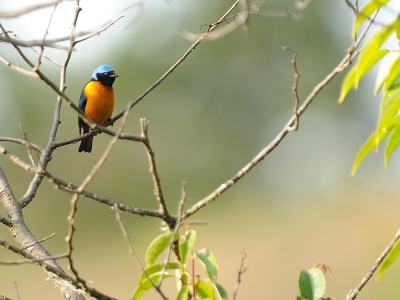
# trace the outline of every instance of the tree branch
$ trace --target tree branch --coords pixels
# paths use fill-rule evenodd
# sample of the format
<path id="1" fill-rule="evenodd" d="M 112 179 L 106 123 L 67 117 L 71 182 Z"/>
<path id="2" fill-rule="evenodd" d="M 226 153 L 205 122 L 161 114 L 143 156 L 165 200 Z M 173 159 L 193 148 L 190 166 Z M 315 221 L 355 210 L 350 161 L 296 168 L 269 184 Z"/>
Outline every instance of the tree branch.
<path id="1" fill-rule="evenodd" d="M 400 229 L 387 247 L 383 252 L 378 258 L 372 267 L 361 281 L 357 287 L 349 292 L 346 297 L 346 300 L 351 300 L 356 299 L 359 293 L 372 277 L 387 255 L 388 255 L 395 245 L 400 239 Z"/>
<path id="2" fill-rule="evenodd" d="M 46 272 L 53 282 L 61 291 L 64 297 L 71 295 L 71 299 L 83 300 L 84 298 L 68 280 L 64 280 L 68 277 L 64 271 L 35 237 L 31 232 L 25 222 L 22 213 L 21 206 L 16 199 L 1 167 L 0 168 L 0 200 L 14 226 L 9 227 L 11 234 L 22 247 L 27 247 L 29 248 L 18 252 L 22 255 L 30 259 L 41 259 L 39 260 L 48 259 L 45 261 L 38 262 Z"/>
<path id="3" fill-rule="evenodd" d="M 26 14 L 39 9 L 55 5 L 59 4 L 62 0 L 57 0 L 51 2 L 35 4 L 36 5 L 27 6 L 27 7 L 11 11 L 0 11 L 0 19 L 5 18 L 15 18 L 20 16 L 24 14 Z"/>

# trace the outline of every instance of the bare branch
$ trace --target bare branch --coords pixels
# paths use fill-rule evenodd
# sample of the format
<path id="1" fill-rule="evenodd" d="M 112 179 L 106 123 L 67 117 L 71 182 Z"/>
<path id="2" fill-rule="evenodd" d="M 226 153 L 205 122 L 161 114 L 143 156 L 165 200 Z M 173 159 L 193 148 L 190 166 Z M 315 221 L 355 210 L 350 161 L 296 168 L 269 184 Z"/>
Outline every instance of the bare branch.
<path id="1" fill-rule="evenodd" d="M 390 252 L 397 242 L 399 241 L 400 237 L 400 229 L 387 247 L 383 252 L 378 258 L 375 263 L 365 276 L 361 281 L 357 287 L 349 292 L 346 297 L 346 300 L 352 300 L 356 298 L 362 289 L 368 282 L 372 277 L 375 272 L 382 263 L 385 258 Z"/>
<path id="2" fill-rule="evenodd" d="M 49 28 L 53 18 L 53 16 L 55 12 L 58 5 L 59 4 L 56 4 L 50 16 L 44 35 L 42 39 L 42 44 L 45 41 L 46 37 L 47 36 L 49 32 Z M 40 48 L 40 52 L 38 58 L 38 62 L 35 68 L 33 69 L 35 70 L 39 69 L 39 68 L 41 64 L 41 60 L 43 56 L 44 48 L 42 45 Z"/>
<path id="3" fill-rule="evenodd" d="M 112 207 L 116 205 L 119 209 L 119 210 L 139 215 L 144 216 L 156 217 L 161 218 L 161 214 L 156 210 L 144 209 L 138 208 L 131 206 L 106 198 L 94 193 L 84 190 L 79 193 L 86 197 L 107 205 Z M 59 187 L 68 192 L 73 193 L 78 193 L 78 186 L 71 183 L 55 177 L 49 173 L 50 172 L 45 171 L 45 176 L 47 177 L 54 183 Z"/>
<path id="4" fill-rule="evenodd" d="M 43 8 L 59 4 L 62 0 L 58 0 L 54 1 L 45 3 L 41 3 L 33 5 L 23 8 L 12 11 L 0 11 L 0 19 L 3 18 L 15 18 L 24 14 L 26 14 L 42 8 Z"/>
<path id="5" fill-rule="evenodd" d="M 49 274 L 50 278 L 56 277 L 56 280 L 65 282 L 66 284 L 71 286 L 71 290 L 67 290 L 66 288 L 61 286 L 60 288 L 63 293 L 66 294 L 65 298 L 73 300 L 84 300 L 85 298 L 81 295 L 74 291 L 83 288 L 80 282 L 69 276 L 61 269 L 57 267 L 50 263 L 54 259 L 50 256 L 40 258 L 42 259 L 37 259 L 32 253 L 37 251 L 37 247 L 41 244 L 37 244 L 33 249 L 20 251 L 18 248 L 6 242 L 0 238 L 0 245 L 8 249 L 9 249 L 27 259 L 34 261 L 44 269 Z M 102 293 L 93 288 L 87 287 L 86 293 L 98 299 L 107 300 L 117 300 Z M 1 186 L 0 188 L 0 194 L 1 192 Z M 0 168 L 0 173 L 2 172 Z"/>
<path id="6" fill-rule="evenodd" d="M 14 282 L 16 293 L 16 295 L 19 300 L 21 300 L 18 289 L 17 283 L 15 280 Z"/>
<path id="7" fill-rule="evenodd" d="M 4 63 L 7 66 L 14 70 L 23 74 L 27 76 L 36 77 L 34 78 L 39 78 L 39 77 L 35 72 L 27 70 L 23 68 L 12 63 L 6 59 L 2 56 L 0 56 L 0 61 Z"/>
<path id="8" fill-rule="evenodd" d="M 143 143 L 145 147 L 148 154 L 150 166 L 150 172 L 153 178 L 154 189 L 154 193 L 158 201 L 159 209 L 160 214 L 169 217 L 169 215 L 164 196 L 162 191 L 160 178 L 159 178 L 156 165 L 155 159 L 155 155 L 150 145 L 147 133 L 148 131 L 148 122 L 145 118 L 140 119 L 141 127 L 141 135 L 143 138 Z"/>
<path id="9" fill-rule="evenodd" d="M 320 91 L 338 74 L 347 68 L 359 53 L 356 50 L 361 41 L 374 20 L 374 17 L 358 39 L 354 40 L 346 55 L 342 60 L 321 82 L 316 85 L 298 109 L 283 128 L 269 144 L 263 149 L 248 163 L 243 167 L 232 177 L 224 183 L 219 186 L 219 187 L 206 197 L 199 201 L 190 208 L 184 212 L 182 218 L 185 219 L 191 215 L 216 199 L 237 181 L 245 175 L 261 161 L 272 151 L 274 150 L 287 134 L 292 131 L 292 126 L 307 108 L 315 98 Z"/>
<path id="10" fill-rule="evenodd" d="M 21 207 L 15 198 L 7 179 L 1 167 L 0 168 L 0 200 L 14 226 L 9 227 L 9 228 L 16 241 L 23 247 L 29 246 L 29 248 L 18 252 L 21 255 L 30 259 L 36 259 L 51 258 L 51 256 L 41 244 L 34 236 L 26 225 L 22 214 Z M 68 277 L 55 260 L 49 259 L 46 263 L 42 262 L 37 263 L 42 266 L 54 283 L 66 297 L 67 294 L 71 295 L 72 299 L 84 299 L 75 288 L 68 280 L 64 279 Z"/>
<path id="11" fill-rule="evenodd" d="M 136 261 L 140 267 L 143 273 L 146 277 L 149 282 L 150 282 L 160 295 L 163 299 L 167 300 L 168 299 L 161 290 L 161 289 L 157 287 L 149 277 L 146 272 L 144 267 L 139 258 L 134 250 L 130 239 L 121 220 L 120 215 L 119 208 L 115 205 L 114 207 L 116 220 L 119 226 L 124 238 L 125 238 L 128 244 L 130 252 L 134 257 Z"/>
<path id="12" fill-rule="evenodd" d="M 181 221 L 181 217 L 185 200 L 186 200 L 186 184 L 187 183 L 183 182 L 180 201 L 179 201 L 177 214 L 175 226 L 173 231 L 175 234 L 179 232 L 178 231 L 180 227 Z M 161 272 L 162 275 L 166 271 L 167 265 L 170 259 L 171 248 L 172 249 L 174 249 L 176 255 L 179 260 L 179 241 L 175 242 L 174 243 L 174 239 L 175 235 L 172 235 L 169 244 L 169 248 L 168 246 L 166 257 L 162 268 L 160 272 Z M 163 276 L 160 276 L 158 283 L 156 286 L 156 290 L 161 289 L 161 285 L 163 280 Z"/>
<path id="13" fill-rule="evenodd" d="M 7 226 L 7 227 L 11 227 L 13 224 L 10 220 L 0 215 L 0 222 Z"/>
<path id="14" fill-rule="evenodd" d="M 238 273 L 238 277 L 234 292 L 233 296 L 233 300 L 235 300 L 236 299 L 238 290 L 241 282 L 241 278 L 242 274 L 246 272 L 247 270 L 247 268 L 244 268 L 244 261 L 246 258 L 246 253 L 242 253 L 241 260 L 240 268 L 239 269 Z"/>
<path id="15" fill-rule="evenodd" d="M 37 174 L 41 174 L 42 173 L 42 169 L 39 167 L 38 167 L 28 164 L 15 155 L 10 152 L 0 145 L 0 154 L 4 154 L 5 155 L 13 162 L 17 165 L 21 167 L 27 171 L 32 172 Z"/>
<path id="16" fill-rule="evenodd" d="M 283 47 L 283 50 L 287 50 L 291 52 L 292 52 L 292 62 L 294 70 L 294 84 L 292 89 L 293 91 L 295 100 L 294 111 L 295 120 L 290 129 L 290 131 L 295 131 L 298 129 L 299 123 L 299 116 L 297 112 L 298 111 L 299 103 L 300 102 L 297 90 L 299 75 L 297 68 L 296 60 L 297 58 L 297 52 L 291 48 L 289 47 Z"/>
<path id="17" fill-rule="evenodd" d="M 235 2 L 221 18 L 215 23 L 210 26 L 203 35 L 196 40 L 183 55 L 180 59 L 167 70 L 158 80 L 147 89 L 138 97 L 130 103 L 129 108 L 130 109 L 138 103 L 144 98 L 153 90 L 164 81 L 166 77 L 167 77 L 186 59 L 209 34 L 219 26 L 231 12 L 238 4 L 240 0 L 236 0 Z M 117 120 L 122 117 L 123 113 L 122 111 L 112 119 L 113 124 Z"/>
<path id="18" fill-rule="evenodd" d="M 10 137 L 0 137 L 0 141 L 9 142 L 11 142 L 19 144 L 24 145 L 27 147 L 29 147 L 40 153 L 43 149 L 39 146 L 30 142 L 28 144 L 28 141 L 21 139 Z"/>
<path id="19" fill-rule="evenodd" d="M 4 296 L 0 295 L 0 300 L 13 300 L 9 298 Z"/>
<path id="20" fill-rule="evenodd" d="M 51 235 L 44 238 L 33 243 L 33 244 L 26 246 L 25 247 L 20 249 L 21 250 L 19 251 L 24 250 L 33 246 L 38 243 L 40 243 L 47 240 L 51 238 L 56 234 L 54 233 L 51 234 Z"/>
<path id="21" fill-rule="evenodd" d="M 62 254 L 60 255 L 56 255 L 49 258 L 39 259 L 24 260 L 7 262 L 0 261 L 0 265 L 13 265 L 30 264 L 37 263 L 37 262 L 49 260 L 56 260 L 60 259 L 67 258 L 67 254 Z M 0 243 L 2 246 L 1 242 Z"/>
<path id="22" fill-rule="evenodd" d="M 105 31 L 110 27 L 112 26 L 118 21 L 124 17 L 125 16 L 120 16 L 114 21 L 107 25 L 102 26 L 104 27 L 104 28 L 95 32 L 89 36 L 79 40 L 75 41 L 75 44 L 82 42 L 95 36 L 100 34 L 101 33 Z"/>
<path id="23" fill-rule="evenodd" d="M 30 160 L 31 165 L 35 165 L 35 163 L 31 154 L 30 149 L 32 149 L 32 147 L 28 139 L 26 132 L 25 132 L 20 124 L 18 124 L 18 127 L 23 136 L 25 141 L 26 141 L 27 151 L 28 156 Z"/>

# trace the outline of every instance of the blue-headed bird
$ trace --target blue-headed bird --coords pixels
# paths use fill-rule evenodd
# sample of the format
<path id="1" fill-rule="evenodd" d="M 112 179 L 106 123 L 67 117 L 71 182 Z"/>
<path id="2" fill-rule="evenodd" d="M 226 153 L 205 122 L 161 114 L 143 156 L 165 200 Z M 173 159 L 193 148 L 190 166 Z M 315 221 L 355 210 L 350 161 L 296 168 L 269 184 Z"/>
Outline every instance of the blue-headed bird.
<path id="1" fill-rule="evenodd" d="M 84 87 L 80 96 L 79 102 L 79 106 L 91 120 L 100 125 L 104 125 L 111 117 L 114 106 L 114 92 L 112 86 L 117 76 L 119 76 L 111 66 L 107 65 L 100 65 L 93 73 L 91 79 Z M 79 147 L 79 152 L 91 152 L 92 148 L 93 136 L 89 136 L 82 140 Z M 81 130 L 83 129 L 83 133 L 89 133 L 89 127 L 79 116 L 78 118 L 79 133 L 81 134 Z"/>

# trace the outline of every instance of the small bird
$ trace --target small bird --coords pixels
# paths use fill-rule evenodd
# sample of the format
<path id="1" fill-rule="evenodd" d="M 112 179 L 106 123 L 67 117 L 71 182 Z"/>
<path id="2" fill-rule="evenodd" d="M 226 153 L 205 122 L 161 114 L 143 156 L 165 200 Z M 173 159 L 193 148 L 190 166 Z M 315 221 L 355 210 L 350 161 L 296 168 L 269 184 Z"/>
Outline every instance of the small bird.
<path id="1" fill-rule="evenodd" d="M 114 91 L 112 86 L 115 80 L 119 76 L 111 66 L 107 65 L 100 65 L 93 73 L 91 79 L 84 87 L 80 96 L 79 102 L 79 106 L 91 120 L 100 125 L 104 125 L 111 117 L 114 106 Z M 93 136 L 89 136 L 82 140 L 79 147 L 79 152 L 86 152 L 90 153 L 92 149 Z M 84 134 L 89 132 L 89 126 L 78 116 L 79 135 L 82 129 Z"/>

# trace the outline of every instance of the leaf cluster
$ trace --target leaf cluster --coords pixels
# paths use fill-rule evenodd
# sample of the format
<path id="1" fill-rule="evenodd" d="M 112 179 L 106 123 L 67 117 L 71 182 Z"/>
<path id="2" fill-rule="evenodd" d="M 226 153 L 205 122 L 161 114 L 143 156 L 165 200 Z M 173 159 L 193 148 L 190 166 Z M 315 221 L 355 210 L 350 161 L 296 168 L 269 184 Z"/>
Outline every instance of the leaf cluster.
<path id="1" fill-rule="evenodd" d="M 385 42 L 394 35 L 400 40 L 400 15 L 384 26 L 371 36 L 360 52 L 358 60 L 348 72 L 343 81 L 338 102 L 342 103 L 349 92 L 352 88 L 357 89 L 360 81 L 371 69 L 374 66 L 381 62 L 380 70 L 376 82 L 375 95 L 382 91 L 382 99 L 379 117 L 376 129 L 361 148 L 356 157 L 352 170 L 354 175 L 359 165 L 363 160 L 372 150 L 377 149 L 381 142 L 388 137 L 384 159 L 385 166 L 387 167 L 389 160 L 393 153 L 400 143 L 400 119 L 398 114 L 400 107 L 400 52 L 397 50 L 390 50 L 385 47 Z M 353 35 L 356 35 L 361 25 L 367 21 L 373 21 L 378 11 L 390 0 L 373 0 L 368 3 L 358 12 L 353 29 Z"/>
<path id="2" fill-rule="evenodd" d="M 193 250 L 196 239 L 196 231 L 188 229 L 182 237 L 177 233 L 173 232 L 167 232 L 159 236 L 153 240 L 147 250 L 146 261 L 147 266 L 140 275 L 139 284 L 133 295 L 132 300 L 137 300 L 149 290 L 152 288 L 158 289 L 165 278 L 174 278 L 177 282 L 178 291 L 176 299 L 181 300 L 189 299 L 190 294 L 196 299 L 228 299 L 226 290 L 217 282 L 218 272 L 218 264 L 211 250 L 205 248 L 198 251 Z M 175 261 L 170 261 L 168 256 L 165 263 L 156 263 L 162 253 L 164 253 L 174 242 L 179 242 L 179 258 Z M 201 279 L 199 275 L 195 275 L 195 261 L 200 262 L 207 274 L 207 278 Z"/>

